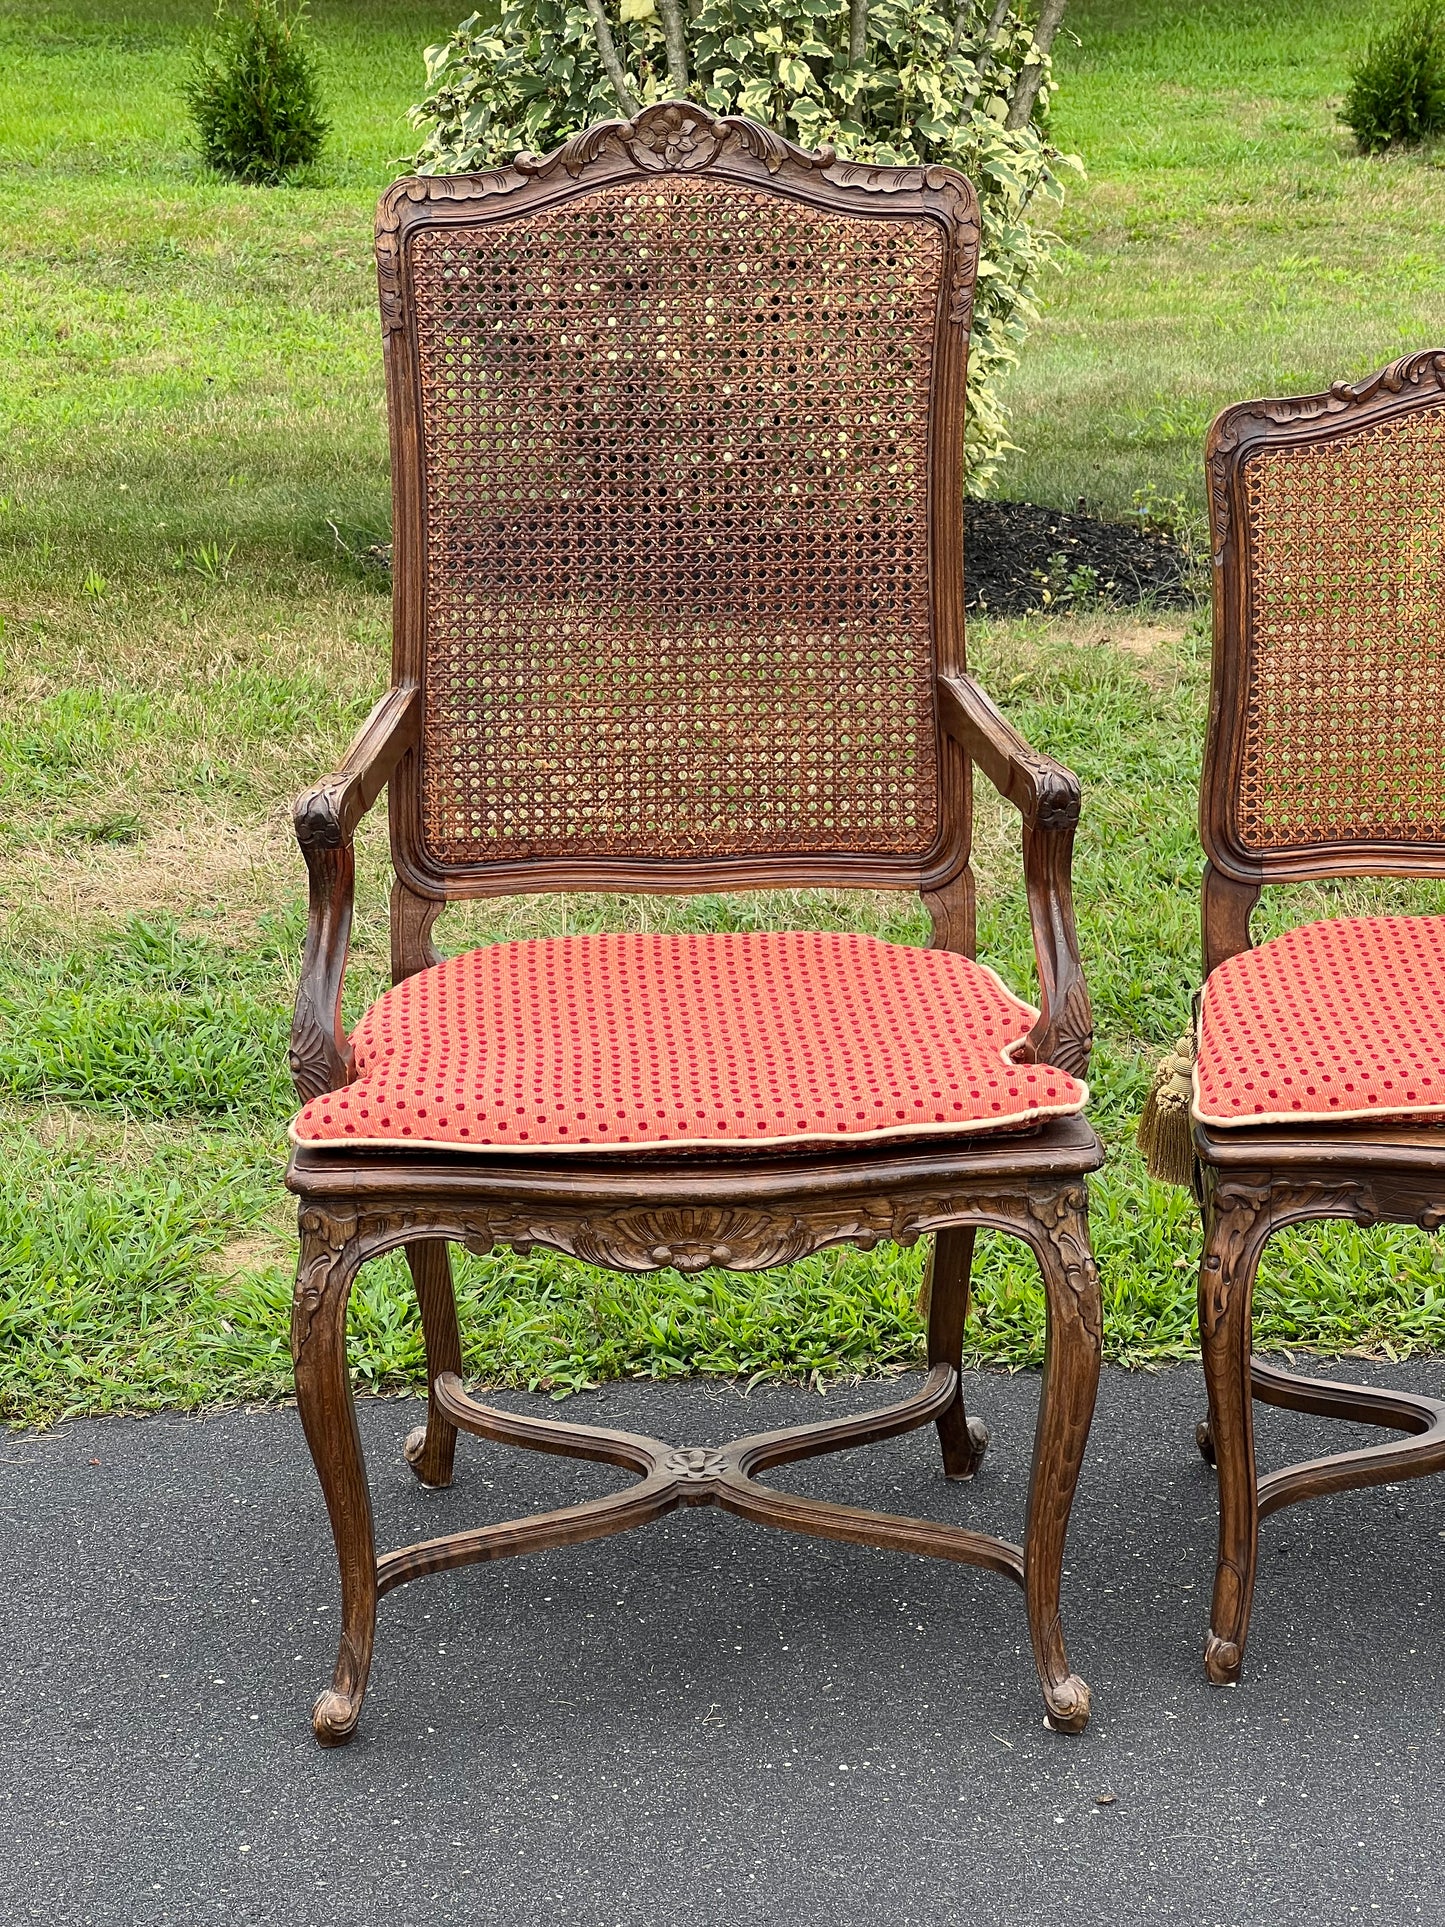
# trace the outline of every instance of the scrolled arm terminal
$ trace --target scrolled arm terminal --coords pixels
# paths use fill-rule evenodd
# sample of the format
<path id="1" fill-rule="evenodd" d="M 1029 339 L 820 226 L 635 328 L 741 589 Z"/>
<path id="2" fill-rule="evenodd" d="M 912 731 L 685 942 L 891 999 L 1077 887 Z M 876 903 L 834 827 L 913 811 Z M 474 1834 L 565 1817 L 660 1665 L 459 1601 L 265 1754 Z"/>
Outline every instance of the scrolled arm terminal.
<path id="1" fill-rule="evenodd" d="M 1073 840 L 1081 809 L 1081 787 L 1075 774 L 1028 744 L 974 679 L 963 675 L 939 678 L 942 727 L 1022 816 L 1025 881 L 1040 984 L 1041 1015 L 1028 1036 L 1025 1053 L 1081 1077 L 1086 1074 L 1092 1045 L 1092 1019 L 1075 926 L 1071 878 Z"/>

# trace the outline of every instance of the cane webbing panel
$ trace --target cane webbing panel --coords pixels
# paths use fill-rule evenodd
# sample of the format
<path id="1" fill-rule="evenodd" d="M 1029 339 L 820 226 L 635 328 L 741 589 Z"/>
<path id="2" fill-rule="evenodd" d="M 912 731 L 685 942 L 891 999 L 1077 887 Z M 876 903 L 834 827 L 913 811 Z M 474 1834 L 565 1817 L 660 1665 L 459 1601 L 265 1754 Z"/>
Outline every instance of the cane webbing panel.
<path id="1" fill-rule="evenodd" d="M 1239 840 L 1250 849 L 1271 850 L 1325 842 L 1433 842 L 1445 838 L 1445 408 L 1432 404 L 1336 439 L 1268 451 L 1247 459 L 1244 469 L 1251 603 L 1244 737 L 1237 808 Z"/>
<path id="2" fill-rule="evenodd" d="M 943 237 L 929 219 L 846 217 L 704 174 L 615 184 L 509 222 L 419 232 L 409 250 L 420 368 L 427 511 L 426 709 L 422 763 L 426 846 L 442 865 L 538 856 L 706 857 L 779 852 L 925 853 L 937 832 L 928 512 L 929 410 Z"/>

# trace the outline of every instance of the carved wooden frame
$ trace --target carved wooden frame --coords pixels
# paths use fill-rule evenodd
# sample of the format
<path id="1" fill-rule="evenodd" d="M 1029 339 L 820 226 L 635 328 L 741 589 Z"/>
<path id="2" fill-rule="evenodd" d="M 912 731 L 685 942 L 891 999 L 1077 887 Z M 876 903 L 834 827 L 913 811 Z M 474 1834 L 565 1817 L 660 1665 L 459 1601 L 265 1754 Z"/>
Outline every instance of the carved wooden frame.
<path id="1" fill-rule="evenodd" d="M 965 672 L 962 557 L 962 456 L 967 346 L 979 242 L 977 200 L 964 177 L 946 168 L 866 166 L 837 160 L 829 149 L 808 153 L 745 119 L 719 119 L 692 105 L 664 104 L 643 110 L 636 123 L 610 122 L 587 129 L 545 159 L 521 154 L 515 165 L 479 175 L 416 177 L 397 182 L 382 198 L 377 218 L 377 250 L 394 470 L 394 684 L 423 686 L 425 677 L 426 482 L 421 430 L 421 376 L 413 328 L 409 244 L 421 230 L 517 220 L 620 181 L 699 171 L 831 212 L 885 222 L 924 217 L 939 228 L 944 242 L 934 365 L 928 482 L 932 615 L 937 668 L 942 675 Z M 553 889 L 708 891 L 734 888 L 825 886 L 940 889 L 967 863 L 967 808 L 961 759 L 944 757 L 939 764 L 939 828 L 934 848 L 922 857 L 830 853 L 694 858 L 531 857 L 469 864 L 439 864 L 423 838 L 419 762 L 405 759 L 393 782 L 392 839 L 396 875 L 418 895 L 448 898 Z"/>
<path id="2" fill-rule="evenodd" d="M 1422 1475 L 1445 1467 L 1445 1402 L 1293 1375 L 1251 1357 L 1252 1289 L 1263 1247 L 1274 1230 L 1312 1219 L 1413 1223 L 1433 1231 L 1445 1225 L 1445 1140 L 1438 1131 L 1393 1127 L 1329 1127 L 1312 1120 L 1295 1129 L 1275 1125 L 1227 1130 L 1193 1127 L 1205 1218 L 1198 1305 L 1210 1417 L 1196 1431 L 1200 1449 L 1220 1474 L 1220 1531 L 1205 1671 L 1215 1684 L 1232 1684 L 1240 1675 L 1257 1568 L 1259 1521 L 1275 1510 L 1322 1493 Z M 1259 448 L 1319 442 L 1419 407 L 1445 404 L 1445 351 L 1427 351 L 1404 358 L 1360 384 L 1337 383 L 1325 394 L 1239 404 L 1221 413 L 1209 433 L 1206 454 L 1214 570 L 1214 649 L 1209 728 L 1201 788 L 1200 825 L 1206 856 L 1202 912 L 1205 975 L 1250 946 L 1249 917 L 1264 884 L 1349 875 L 1445 875 L 1445 849 L 1436 843 L 1319 843 L 1271 852 L 1245 851 L 1235 829 L 1244 718 L 1251 579 L 1238 531 L 1243 517 L 1242 465 Z M 1253 1400 L 1415 1434 L 1406 1440 L 1315 1460 L 1259 1478 L 1254 1462 Z"/>
<path id="3" fill-rule="evenodd" d="M 961 451 L 967 331 L 977 251 L 977 207 L 966 181 L 944 169 L 863 167 L 800 151 L 766 130 L 674 102 L 587 131 L 542 162 L 526 155 L 492 174 L 399 182 L 381 201 L 377 247 L 392 432 L 396 544 L 394 680 L 334 774 L 297 800 L 294 822 L 311 881 L 308 932 L 291 1042 L 292 1072 L 303 1100 L 342 1086 L 355 1072 L 339 1009 L 352 912 L 355 826 L 387 787 L 395 878 L 390 909 L 394 980 L 437 962 L 430 932 L 445 901 L 498 891 L 596 887 L 682 891 L 787 883 L 919 888 L 932 916 L 935 945 L 972 954 L 975 924 L 969 854 L 971 768 L 977 763 L 1020 813 L 1028 897 L 1041 984 L 1041 1014 L 1019 1054 L 1084 1075 L 1091 1045 L 1090 1013 L 1074 925 L 1069 868 L 1081 794 L 1072 773 L 1031 749 L 966 673 L 963 656 Z M 857 856 L 567 863 L 544 859 L 438 868 L 423 849 L 418 764 L 425 669 L 422 625 L 425 507 L 408 302 L 407 236 L 428 223 L 501 218 L 616 180 L 697 167 L 833 208 L 885 218 L 922 211 L 945 228 L 946 255 L 934 380 L 930 514 L 942 829 L 926 861 Z M 286 1179 L 298 1196 L 302 1251 L 292 1324 L 298 1400 L 332 1520 L 342 1574 L 343 1630 L 335 1673 L 313 1716 L 318 1739 L 334 1745 L 355 1731 L 370 1663 L 377 1597 L 421 1573 L 624 1529 L 681 1504 L 714 1503 L 763 1523 L 983 1565 L 1021 1583 L 1050 1722 L 1076 1732 L 1088 1721 L 1088 1687 L 1069 1670 L 1058 1617 L 1064 1535 L 1093 1406 L 1102 1338 L 1100 1294 L 1088 1245 L 1086 1176 L 1103 1161 L 1095 1133 L 1076 1116 L 1016 1137 L 710 1156 L 647 1151 L 557 1160 L 296 1149 Z M 466 1395 L 447 1246 L 525 1251 L 536 1243 L 624 1271 L 766 1268 L 837 1243 L 932 1238 L 928 1380 L 893 1410 L 706 1450 L 494 1411 Z M 970 1477 L 987 1446 L 987 1431 L 964 1411 L 958 1380 L 974 1235 L 981 1223 L 1019 1235 L 1038 1255 L 1049 1311 L 1048 1351 L 1023 1547 L 978 1533 L 808 1501 L 759 1482 L 766 1468 L 934 1422 L 949 1476 Z M 416 1476 L 432 1486 L 451 1482 L 457 1430 L 627 1467 L 641 1482 L 609 1499 L 376 1557 L 366 1480 L 345 1361 L 345 1311 L 353 1277 L 367 1257 L 405 1247 L 420 1302 L 428 1360 L 428 1419 L 405 1447 Z"/>
<path id="4" fill-rule="evenodd" d="M 542 1161 L 372 1158 L 298 1149 L 286 1180 L 300 1197 L 301 1256 L 291 1325 L 298 1403 L 333 1525 L 342 1579 L 343 1627 L 332 1685 L 317 1701 L 312 1724 L 323 1745 L 344 1742 L 355 1729 L 370 1669 L 377 1599 L 422 1574 L 626 1530 L 683 1504 L 715 1503 L 758 1523 L 985 1567 L 1021 1584 L 1048 1718 L 1060 1731 L 1081 1732 L 1089 1716 L 1089 1688 L 1069 1667 L 1061 1629 L 1059 1596 L 1065 1535 L 1093 1409 L 1102 1345 L 1102 1299 L 1089 1245 L 1086 1176 L 1102 1159 L 1097 1139 L 1081 1118 L 1067 1118 L 1030 1139 L 812 1159 Z M 465 1393 L 446 1244 L 480 1251 L 541 1245 L 624 1271 L 766 1268 L 844 1241 L 867 1249 L 885 1237 L 905 1245 L 934 1234 L 928 1375 L 921 1389 L 891 1409 L 700 1449 L 487 1408 Z M 1048 1341 L 1023 1546 L 971 1530 L 826 1503 L 764 1486 L 757 1476 L 771 1466 L 896 1435 L 933 1421 L 950 1476 L 971 1477 L 987 1445 L 987 1432 L 963 1410 L 958 1371 L 975 1226 L 1013 1233 L 1035 1251 L 1046 1291 Z M 613 1495 L 524 1520 L 458 1533 L 376 1557 L 366 1474 L 345 1354 L 346 1307 L 355 1273 L 368 1258 L 405 1247 L 421 1300 L 431 1386 L 427 1424 L 409 1435 L 405 1455 L 425 1484 L 450 1484 L 457 1428 L 538 1450 L 601 1460 L 639 1473 L 640 1484 Z"/>

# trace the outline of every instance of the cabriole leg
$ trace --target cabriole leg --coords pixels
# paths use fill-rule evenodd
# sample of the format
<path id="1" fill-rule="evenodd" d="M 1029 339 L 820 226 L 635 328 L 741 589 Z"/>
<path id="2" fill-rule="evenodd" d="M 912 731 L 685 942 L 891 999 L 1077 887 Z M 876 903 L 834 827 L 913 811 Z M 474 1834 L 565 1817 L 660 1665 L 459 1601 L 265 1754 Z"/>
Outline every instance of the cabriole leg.
<path id="1" fill-rule="evenodd" d="M 419 1303 L 427 1359 L 428 1415 L 426 1424 L 411 1431 L 405 1442 L 405 1457 L 421 1483 L 430 1487 L 445 1487 L 451 1483 L 457 1430 L 437 1406 L 434 1387 L 443 1373 L 461 1376 L 462 1358 L 449 1248 L 444 1239 L 425 1239 L 407 1245 L 406 1253 Z"/>
<path id="2" fill-rule="evenodd" d="M 305 1433 L 328 1506 L 339 1565 L 342 1596 L 342 1628 L 331 1687 L 320 1694 L 313 1709 L 313 1729 L 321 1745 L 342 1745 L 355 1729 L 367 1683 L 373 1645 L 377 1595 L 375 1545 L 369 1494 L 346 1357 L 346 1317 L 351 1286 L 359 1261 L 353 1218 L 334 1217 L 308 1204 L 300 1212 L 301 1253 L 293 1305 L 292 1346 L 298 1404 Z"/>
<path id="3" fill-rule="evenodd" d="M 1094 1408 L 1102 1350 L 1102 1304 L 1089 1240 L 1087 1191 L 1078 1184 L 1054 1192 L 1033 1194 L 1030 1199 L 1031 1239 L 1040 1265 L 1047 1303 L 1047 1345 L 1031 1475 L 1024 1553 L 1026 1601 L 1035 1659 L 1051 1727 L 1070 1733 L 1083 1732 L 1090 1715 L 1090 1688 L 1070 1669 L 1061 1629 L 1060 1588 L 1063 1555 L 1072 1503 Z"/>
<path id="4" fill-rule="evenodd" d="M 1258 1485 L 1254 1446 L 1251 1378 L 1252 1290 L 1260 1256 L 1269 1233 L 1268 1190 L 1241 1186 L 1216 1187 L 1206 1179 L 1203 1249 L 1198 1291 L 1201 1345 L 1209 1408 L 1208 1443 L 1218 1475 L 1219 1537 L 1209 1636 L 1205 1652 L 1205 1670 L 1213 1685 L 1233 1684 L 1239 1677 L 1250 1617 L 1258 1554 Z"/>
<path id="5" fill-rule="evenodd" d="M 928 1309 L 928 1364 L 949 1363 L 957 1372 L 961 1367 L 963 1336 L 970 1303 L 970 1276 L 976 1233 L 973 1226 L 949 1227 L 935 1234 L 925 1292 Z M 973 1477 L 989 1444 L 989 1431 L 979 1418 L 968 1418 L 960 1388 L 952 1404 L 935 1420 L 946 1476 L 961 1480 Z"/>

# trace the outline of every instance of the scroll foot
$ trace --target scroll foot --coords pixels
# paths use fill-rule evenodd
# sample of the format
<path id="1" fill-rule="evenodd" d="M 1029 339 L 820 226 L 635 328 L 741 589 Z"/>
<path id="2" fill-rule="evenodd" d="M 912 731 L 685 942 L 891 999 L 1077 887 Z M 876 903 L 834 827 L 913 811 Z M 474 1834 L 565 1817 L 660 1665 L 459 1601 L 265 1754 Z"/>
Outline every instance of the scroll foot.
<path id="1" fill-rule="evenodd" d="M 429 1489 L 442 1489 L 452 1484 L 451 1454 L 449 1450 L 428 1454 L 429 1429 L 426 1424 L 411 1429 L 404 1443 L 404 1457 L 420 1484 Z M 439 1470 L 445 1476 L 434 1476 Z"/>
<path id="2" fill-rule="evenodd" d="M 338 1747 L 350 1741 L 358 1723 L 361 1707 L 361 1695 L 348 1696 L 332 1688 L 328 1688 L 319 1695 L 313 1708 L 312 1719 L 313 1730 L 318 1743 L 324 1747 Z"/>
<path id="3" fill-rule="evenodd" d="M 1221 1639 L 1211 1632 L 1205 1651 L 1205 1670 L 1211 1684 L 1218 1686 L 1228 1686 L 1238 1683 L 1242 1666 L 1242 1652 L 1239 1644 Z"/>
<path id="4" fill-rule="evenodd" d="M 1088 1725 L 1091 1711 L 1091 1694 L 1087 1683 L 1076 1675 L 1071 1674 L 1057 1682 L 1044 1684 L 1044 1694 L 1047 1710 L 1044 1723 L 1052 1730 L 1072 1734 L 1082 1733 Z"/>
<path id="5" fill-rule="evenodd" d="M 945 1476 L 952 1480 L 965 1481 L 971 1479 L 979 1468 L 990 1442 L 991 1434 L 983 1421 L 976 1417 L 968 1417 L 964 1428 L 966 1442 L 951 1436 L 944 1445 Z"/>

